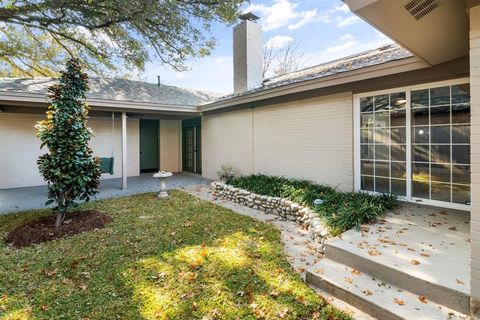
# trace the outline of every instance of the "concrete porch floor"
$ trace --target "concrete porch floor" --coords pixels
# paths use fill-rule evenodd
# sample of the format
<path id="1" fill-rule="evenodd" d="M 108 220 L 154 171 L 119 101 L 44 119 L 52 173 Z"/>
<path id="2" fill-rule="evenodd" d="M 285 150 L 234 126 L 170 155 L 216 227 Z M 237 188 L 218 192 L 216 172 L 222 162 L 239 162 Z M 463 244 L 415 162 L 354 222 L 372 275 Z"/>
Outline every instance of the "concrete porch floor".
<path id="1" fill-rule="evenodd" d="M 468 313 L 470 290 L 470 213 L 407 203 L 403 204 L 376 224 L 362 226 L 362 231 L 350 230 L 327 242 L 324 260 L 307 271 L 307 279 L 322 288 L 338 293 L 338 298 L 360 306 L 363 311 L 383 319 L 464 319 L 461 315 L 454 312 Z"/>
<path id="2" fill-rule="evenodd" d="M 34 209 L 45 208 L 45 203 L 47 200 L 47 186 L 35 186 L 33 187 L 27 187 L 7 189 L 0 189 L 0 214 L 15 212 Z M 100 183 L 99 192 L 96 196 L 96 199 L 102 199 L 130 195 L 140 193 L 158 191 L 160 184 L 158 179 L 152 178 L 153 173 L 144 173 L 138 176 L 128 178 L 128 187 L 125 191 L 121 189 L 121 178 L 109 179 L 102 179 Z M 176 173 L 167 180 L 167 189 L 175 189 L 187 186 L 206 184 L 211 182 L 198 175 L 186 173 Z"/>

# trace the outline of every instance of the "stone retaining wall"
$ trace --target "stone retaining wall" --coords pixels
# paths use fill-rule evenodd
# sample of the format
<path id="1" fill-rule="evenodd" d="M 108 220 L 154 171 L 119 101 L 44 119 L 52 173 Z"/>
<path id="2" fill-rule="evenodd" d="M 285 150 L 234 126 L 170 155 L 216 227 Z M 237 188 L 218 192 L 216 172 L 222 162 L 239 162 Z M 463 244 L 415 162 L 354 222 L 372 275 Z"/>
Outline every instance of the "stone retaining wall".
<path id="1" fill-rule="evenodd" d="M 263 211 L 266 213 L 276 215 L 284 219 L 295 222 L 308 230 L 310 235 L 315 241 L 317 251 L 323 254 L 326 240 L 330 237 L 329 229 L 318 216 L 314 210 L 283 198 L 260 195 L 249 191 L 231 186 L 221 182 L 212 182 L 211 187 L 213 196 L 231 201 L 255 209 Z"/>

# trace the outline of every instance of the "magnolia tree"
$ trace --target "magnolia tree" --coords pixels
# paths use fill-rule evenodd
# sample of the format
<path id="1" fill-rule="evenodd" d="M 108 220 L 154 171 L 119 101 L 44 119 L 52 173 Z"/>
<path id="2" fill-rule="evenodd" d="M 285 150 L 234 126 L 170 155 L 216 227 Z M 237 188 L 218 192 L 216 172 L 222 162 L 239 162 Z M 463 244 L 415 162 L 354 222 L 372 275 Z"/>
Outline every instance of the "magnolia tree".
<path id="1" fill-rule="evenodd" d="M 37 135 L 42 142 L 41 147 L 48 147 L 48 153 L 40 156 L 37 162 L 41 174 L 48 183 L 48 198 L 47 205 L 55 202 L 57 206 L 57 218 L 54 227 L 59 228 L 62 224 L 69 209 L 77 205 L 76 200 L 82 200 L 89 201 L 91 196 L 97 193 L 101 172 L 98 159 L 93 157 L 92 149 L 88 145 L 93 132 L 87 127 L 86 123 L 89 107 L 82 101 L 88 89 L 87 75 L 82 72 L 79 61 L 75 59 L 71 59 L 67 62 L 66 71 L 62 72 L 59 82 L 49 88 L 50 96 L 52 102 L 47 113 L 47 119 L 39 122 L 36 127 L 38 131 Z"/>

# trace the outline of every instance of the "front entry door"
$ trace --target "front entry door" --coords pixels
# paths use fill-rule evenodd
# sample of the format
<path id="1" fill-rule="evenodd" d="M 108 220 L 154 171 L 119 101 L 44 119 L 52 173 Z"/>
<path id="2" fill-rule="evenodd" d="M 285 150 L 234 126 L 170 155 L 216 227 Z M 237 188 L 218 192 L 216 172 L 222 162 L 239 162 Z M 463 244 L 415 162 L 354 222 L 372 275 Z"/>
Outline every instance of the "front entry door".
<path id="1" fill-rule="evenodd" d="M 196 118 L 198 119 L 184 120 L 182 124 L 183 130 L 183 170 L 186 171 L 201 174 L 201 125 L 200 118 Z"/>
<path id="2" fill-rule="evenodd" d="M 159 170 L 159 120 L 148 120 L 140 119 L 140 172 L 154 172 Z"/>

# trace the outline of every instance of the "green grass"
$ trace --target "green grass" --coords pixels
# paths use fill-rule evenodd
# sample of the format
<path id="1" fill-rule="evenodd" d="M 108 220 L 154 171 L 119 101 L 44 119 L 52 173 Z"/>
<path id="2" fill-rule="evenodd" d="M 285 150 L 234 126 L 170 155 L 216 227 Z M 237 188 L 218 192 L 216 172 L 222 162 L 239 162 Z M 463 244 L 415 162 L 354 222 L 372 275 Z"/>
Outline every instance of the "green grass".
<path id="1" fill-rule="evenodd" d="M 292 269 L 283 255 L 279 232 L 273 227 L 178 191 L 167 201 L 159 201 L 153 193 L 93 202 L 81 205 L 79 209 L 97 209 L 112 216 L 114 220 L 106 228 L 19 250 L 12 249 L 0 240 L 0 319 L 280 319 L 283 313 L 283 319 L 350 319 L 314 293 Z M 51 214 L 50 210 L 38 210 L 0 217 L 0 238 L 22 223 L 43 215 Z"/>
<path id="2" fill-rule="evenodd" d="M 313 208 L 324 219 L 334 235 L 355 227 L 359 228 L 361 224 L 374 222 L 380 217 L 384 216 L 387 210 L 394 208 L 397 204 L 397 200 L 395 196 L 386 194 L 380 195 L 373 195 L 365 193 L 345 192 L 341 192 L 329 186 L 315 184 L 308 181 L 302 180 L 290 179 L 282 177 L 269 176 L 261 174 L 229 178 L 227 183 L 239 188 L 245 189 L 258 194 L 286 198 L 306 206 Z M 314 207 L 313 202 L 317 197 L 324 201 L 322 205 Z"/>

